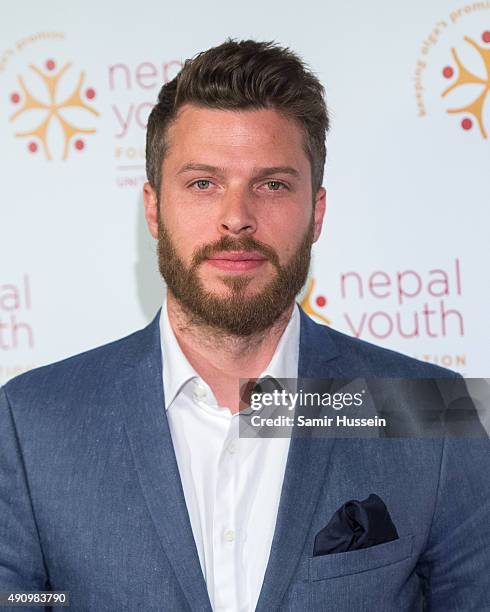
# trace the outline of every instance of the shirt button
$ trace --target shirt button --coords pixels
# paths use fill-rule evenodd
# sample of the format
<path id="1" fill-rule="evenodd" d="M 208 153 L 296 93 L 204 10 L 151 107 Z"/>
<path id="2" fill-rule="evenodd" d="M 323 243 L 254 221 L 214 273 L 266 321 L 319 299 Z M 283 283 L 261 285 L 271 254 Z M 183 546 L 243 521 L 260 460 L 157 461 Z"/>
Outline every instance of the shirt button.
<path id="1" fill-rule="evenodd" d="M 233 542 L 235 539 L 235 533 L 233 530 L 229 529 L 224 532 L 224 538 L 226 542 Z"/>
<path id="2" fill-rule="evenodd" d="M 207 393 L 205 388 L 201 386 L 197 386 L 193 392 L 194 396 L 198 399 L 202 399 L 205 397 Z"/>

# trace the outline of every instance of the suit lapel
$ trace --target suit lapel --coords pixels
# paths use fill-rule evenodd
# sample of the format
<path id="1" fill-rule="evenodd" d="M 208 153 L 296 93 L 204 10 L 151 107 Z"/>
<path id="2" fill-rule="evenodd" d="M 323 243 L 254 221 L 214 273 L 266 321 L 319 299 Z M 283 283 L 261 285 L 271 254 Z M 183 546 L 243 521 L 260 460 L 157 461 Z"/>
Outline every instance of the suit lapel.
<path id="1" fill-rule="evenodd" d="M 311 439 L 292 436 L 286 466 L 277 519 L 270 555 L 257 605 L 256 612 L 270 612 L 278 608 L 288 587 L 305 545 L 306 539 L 318 500 L 326 479 L 329 460 L 335 442 L 334 438 L 321 438 Z M 301 317 L 300 348 L 298 370 L 298 378 L 326 378 L 336 375 L 329 363 L 337 357 L 338 351 L 326 328 L 315 323 L 300 309 Z"/>
<path id="2" fill-rule="evenodd" d="M 158 314 L 153 322 L 146 328 L 130 337 L 128 341 L 130 350 L 125 352 L 127 358 L 116 383 L 123 397 L 122 403 L 127 434 L 143 495 L 165 552 L 192 610 L 211 611 L 206 585 L 202 573 L 187 509 L 165 410 L 162 376 L 162 364 Z"/>

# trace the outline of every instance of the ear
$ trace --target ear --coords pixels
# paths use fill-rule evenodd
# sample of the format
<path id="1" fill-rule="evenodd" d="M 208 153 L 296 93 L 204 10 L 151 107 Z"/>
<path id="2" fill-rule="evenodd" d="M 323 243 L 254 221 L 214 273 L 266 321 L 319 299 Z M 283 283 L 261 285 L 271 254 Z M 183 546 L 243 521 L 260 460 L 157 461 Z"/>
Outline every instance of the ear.
<path id="1" fill-rule="evenodd" d="M 322 228 L 324 216 L 326 208 L 326 191 L 324 187 L 321 187 L 318 191 L 315 197 L 314 222 L 314 235 L 313 242 L 316 242 L 320 236 Z"/>
<path id="2" fill-rule="evenodd" d="M 148 181 L 144 183 L 143 192 L 145 211 L 145 216 L 149 231 L 153 238 L 157 239 L 158 235 L 158 199 L 155 191 Z"/>

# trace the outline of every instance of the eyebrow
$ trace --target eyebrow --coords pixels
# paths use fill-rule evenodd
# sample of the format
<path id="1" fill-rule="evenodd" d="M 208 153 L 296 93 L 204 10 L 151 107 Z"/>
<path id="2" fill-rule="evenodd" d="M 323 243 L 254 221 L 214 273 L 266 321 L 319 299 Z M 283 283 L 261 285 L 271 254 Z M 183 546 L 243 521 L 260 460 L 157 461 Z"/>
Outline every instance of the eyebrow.
<path id="1" fill-rule="evenodd" d="M 263 167 L 255 169 L 254 173 L 254 177 L 258 179 L 273 174 L 287 174 L 296 178 L 300 177 L 300 172 L 296 169 L 290 166 L 272 166 L 270 167 Z M 205 172 L 222 176 L 225 174 L 224 168 L 219 167 L 206 164 L 196 163 L 191 162 L 183 165 L 177 172 L 178 175 L 188 172 L 194 171 Z"/>

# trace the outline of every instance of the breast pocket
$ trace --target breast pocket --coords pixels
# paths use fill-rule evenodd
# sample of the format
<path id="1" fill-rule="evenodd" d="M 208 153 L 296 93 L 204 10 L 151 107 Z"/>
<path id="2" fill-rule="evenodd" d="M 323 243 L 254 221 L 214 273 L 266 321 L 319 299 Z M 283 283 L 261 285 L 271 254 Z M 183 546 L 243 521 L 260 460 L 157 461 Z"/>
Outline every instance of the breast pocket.
<path id="1" fill-rule="evenodd" d="M 412 554 L 414 535 L 408 535 L 389 542 L 358 550 L 314 557 L 308 559 L 308 576 L 310 581 L 316 581 L 334 578 L 376 569 L 394 564 L 409 558 Z"/>

